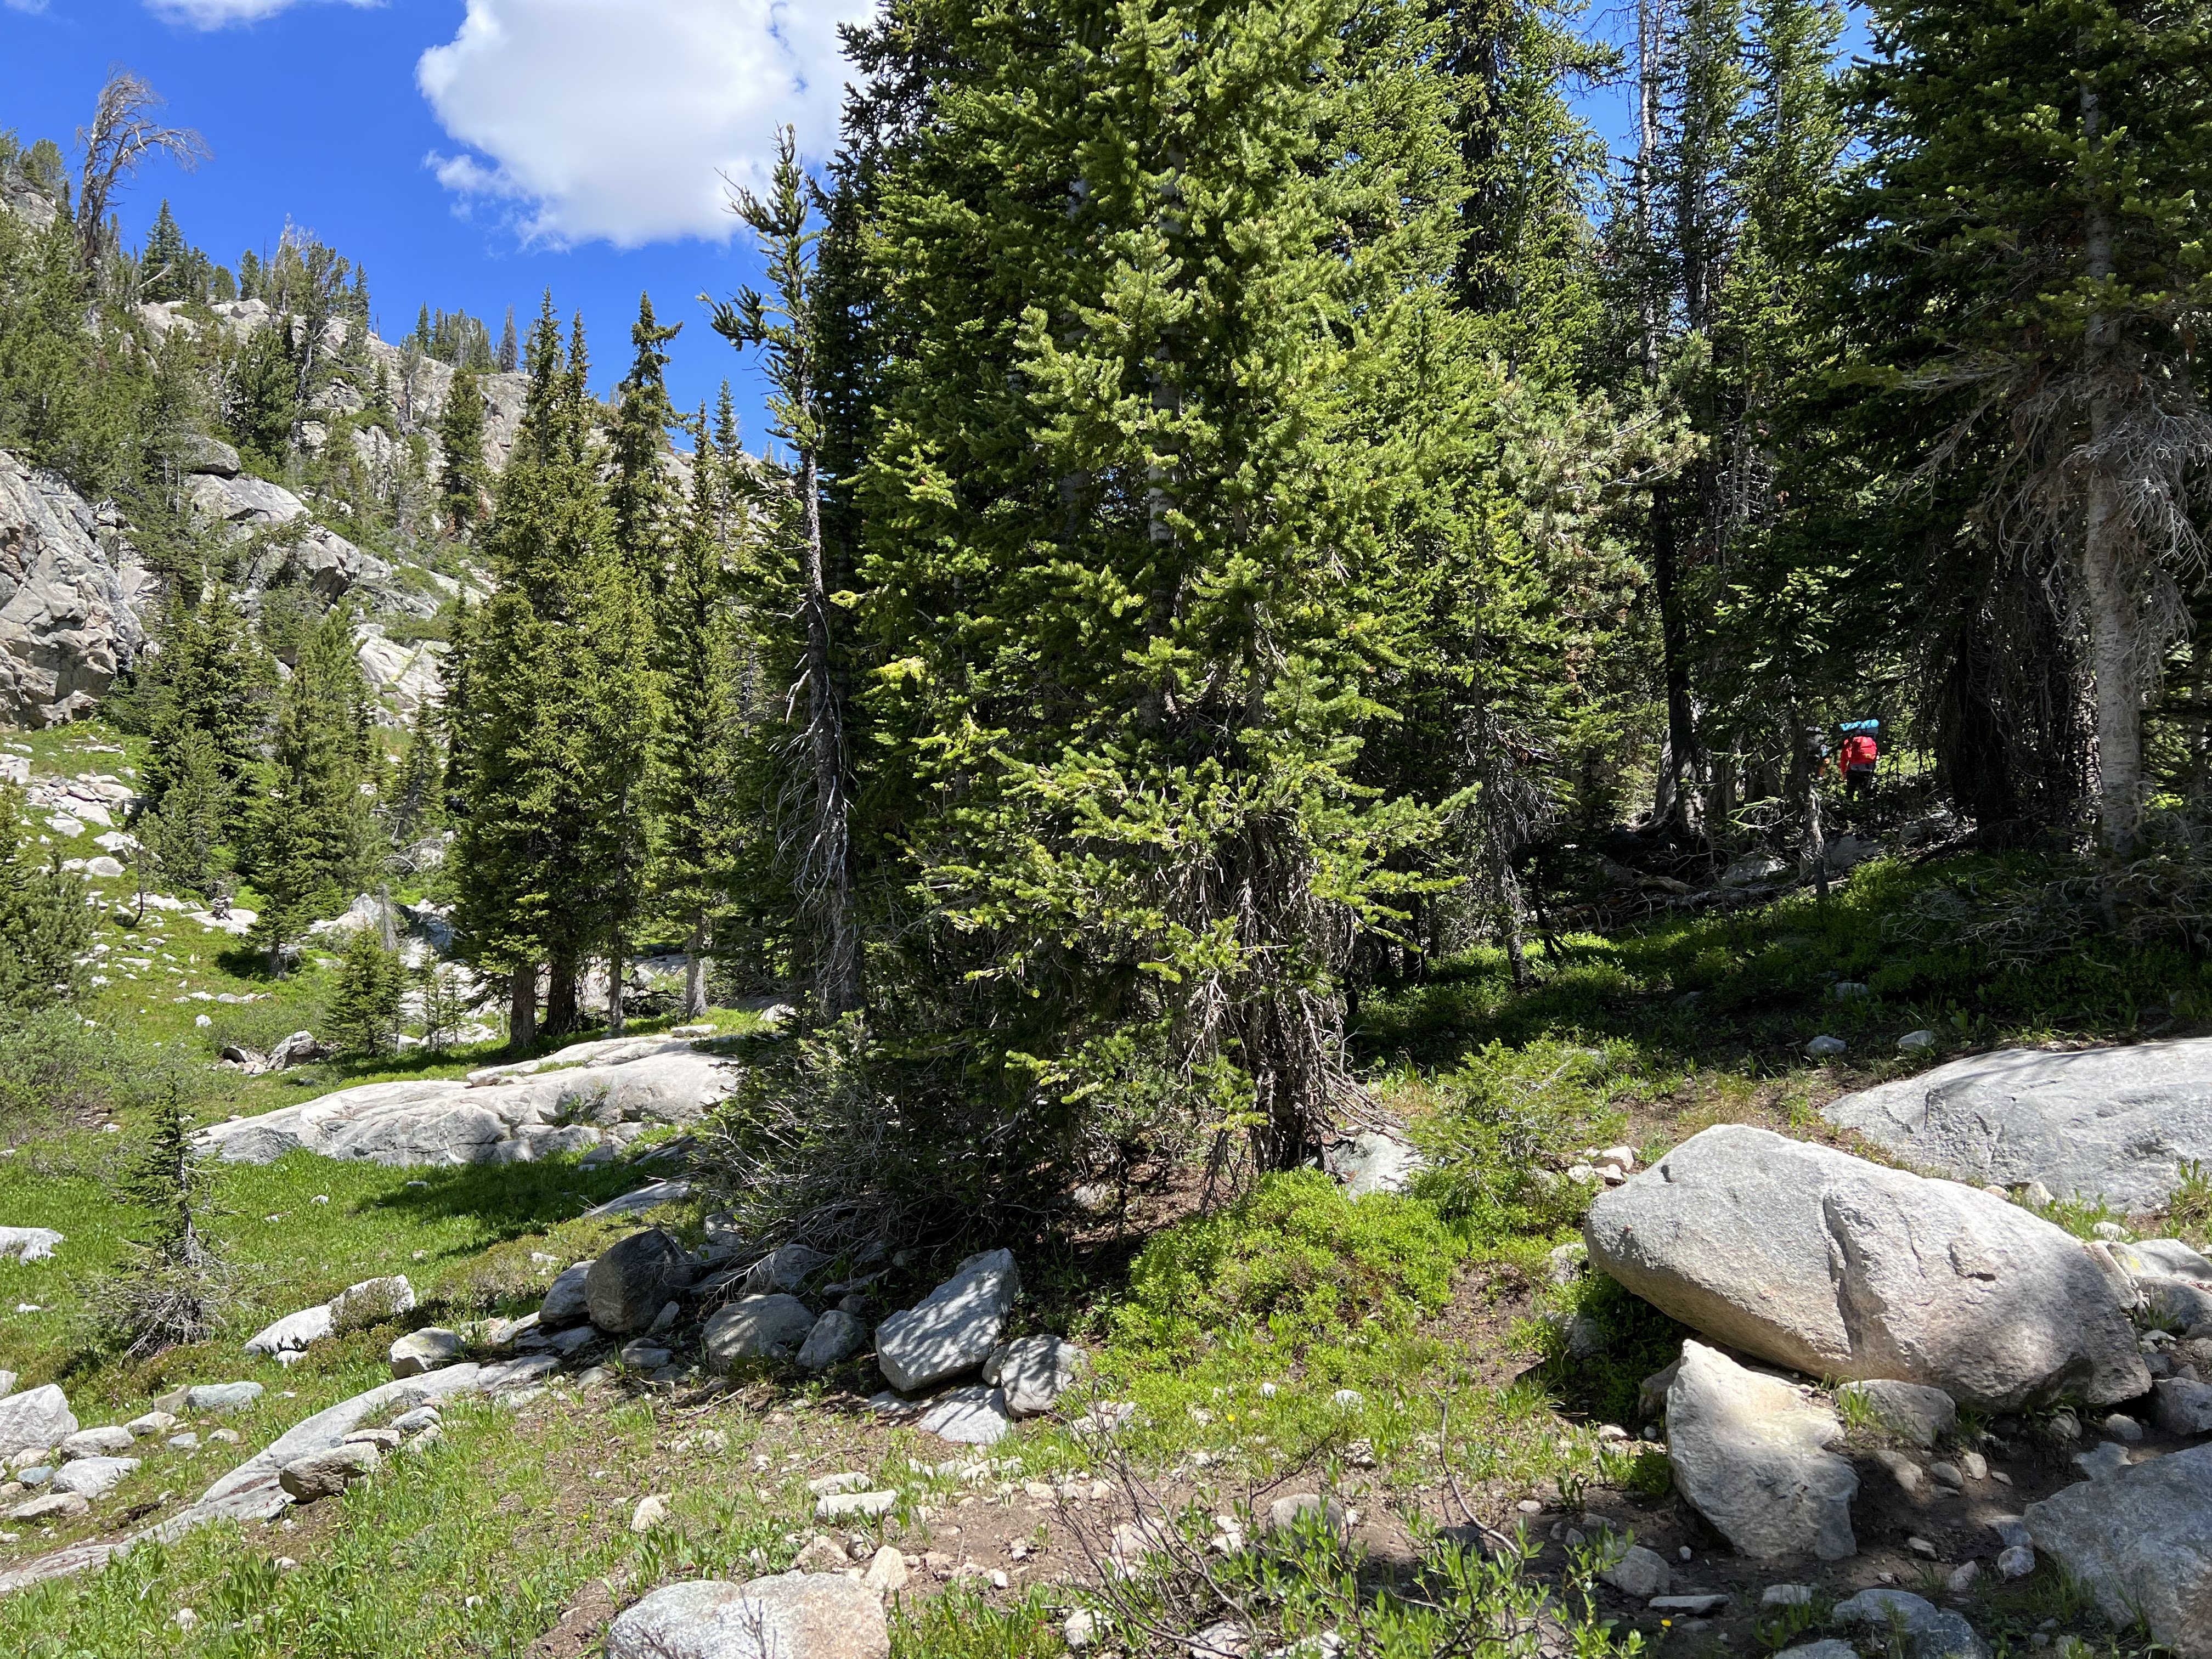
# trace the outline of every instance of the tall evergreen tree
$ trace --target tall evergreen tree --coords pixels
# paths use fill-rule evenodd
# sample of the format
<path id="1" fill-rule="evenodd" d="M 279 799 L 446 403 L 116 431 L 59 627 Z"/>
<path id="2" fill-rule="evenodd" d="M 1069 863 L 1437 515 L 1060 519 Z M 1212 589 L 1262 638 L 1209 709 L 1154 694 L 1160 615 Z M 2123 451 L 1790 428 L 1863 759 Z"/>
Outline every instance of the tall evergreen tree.
<path id="1" fill-rule="evenodd" d="M 141 254 L 141 293 L 146 300 L 158 301 L 204 297 L 203 294 L 190 291 L 188 281 L 191 264 L 191 251 L 173 215 L 167 200 L 164 198 Z"/>
<path id="2" fill-rule="evenodd" d="M 20 791 L 0 787 L 0 1015 L 67 1000 L 76 991 L 83 972 L 79 962 L 92 944 L 97 913 L 88 907 L 88 890 L 81 878 L 61 871 L 58 854 L 40 861 L 36 846 L 22 826 Z"/>
<path id="3" fill-rule="evenodd" d="M 518 339 L 513 306 L 507 307 L 504 325 L 496 356 L 496 370 L 501 373 L 516 373 L 520 362 Z"/>
<path id="4" fill-rule="evenodd" d="M 195 606 L 173 587 L 160 636 L 161 649 L 147 670 L 152 749 L 143 781 L 149 805 L 159 809 L 181 771 L 181 750 L 197 733 L 211 747 L 226 805 L 225 837 L 234 839 L 241 829 L 258 774 L 275 672 L 242 609 L 222 584 L 211 584 Z"/>
<path id="5" fill-rule="evenodd" d="M 310 921 L 343 908 L 373 875 L 377 853 L 371 799 L 362 787 L 371 780 L 372 736 L 367 684 L 356 657 L 349 612 L 335 606 L 305 639 L 292 675 L 284 685 L 268 770 L 270 781 L 253 810 L 245 861 L 264 902 L 252 931 L 277 972 Z"/>
<path id="6" fill-rule="evenodd" d="M 680 332 L 681 325 L 658 325 L 648 295 L 641 294 L 639 316 L 630 332 L 635 352 L 631 371 L 618 386 L 609 445 L 614 471 L 609 493 L 616 543 L 641 590 L 658 596 L 665 583 L 680 507 L 672 490 L 667 469 L 668 431 L 678 421 L 665 387 L 666 345 Z"/>
<path id="7" fill-rule="evenodd" d="M 475 370 L 465 366 L 456 369 L 438 424 L 441 459 L 440 489 L 446 526 L 454 538 L 465 540 L 481 519 L 485 501 L 488 469 L 483 453 L 485 401 Z"/>
<path id="8" fill-rule="evenodd" d="M 233 788 L 223 772 L 221 755 L 210 734 L 197 725 L 183 725 L 167 762 L 167 782 L 158 805 L 145 815 L 137 829 L 143 852 L 168 888 L 212 898 L 228 868 L 222 846 L 234 815 Z"/>

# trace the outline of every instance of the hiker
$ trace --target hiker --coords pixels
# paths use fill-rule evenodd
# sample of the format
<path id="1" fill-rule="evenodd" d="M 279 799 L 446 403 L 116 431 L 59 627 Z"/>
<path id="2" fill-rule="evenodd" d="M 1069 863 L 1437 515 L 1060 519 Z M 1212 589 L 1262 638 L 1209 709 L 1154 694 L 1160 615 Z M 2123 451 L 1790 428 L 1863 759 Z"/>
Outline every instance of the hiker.
<path id="1" fill-rule="evenodd" d="M 1872 798 L 1880 750 L 1874 733 L 1879 729 L 1878 721 L 1860 721 L 1844 726 L 1847 734 L 1838 757 L 1848 802 Z"/>

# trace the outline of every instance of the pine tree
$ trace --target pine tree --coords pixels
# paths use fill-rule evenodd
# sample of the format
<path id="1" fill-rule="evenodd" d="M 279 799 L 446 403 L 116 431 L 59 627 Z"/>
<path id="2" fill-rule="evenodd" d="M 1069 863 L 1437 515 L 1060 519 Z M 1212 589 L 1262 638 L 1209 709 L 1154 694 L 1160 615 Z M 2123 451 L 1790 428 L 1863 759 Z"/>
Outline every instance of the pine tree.
<path id="1" fill-rule="evenodd" d="M 191 1145 L 191 1127 L 173 1081 L 158 1099 L 149 1141 L 118 1183 L 116 1197 L 149 1212 L 145 1236 L 133 1240 L 131 1256 L 118 1272 L 94 1284 L 88 1300 L 96 1328 L 134 1360 L 147 1358 L 175 1346 L 204 1341 L 211 1335 L 234 1300 L 234 1273 L 203 1226 L 212 1203 L 213 1176 Z"/>
<path id="2" fill-rule="evenodd" d="M 427 699 L 419 705 L 409 729 L 408 739 L 386 800 L 385 816 L 392 842 L 402 848 L 409 848 L 442 821 L 446 762 L 439 740 L 440 714 L 437 705 Z"/>
<path id="3" fill-rule="evenodd" d="M 88 907 L 88 893 L 82 878 L 61 870 L 58 853 L 42 864 L 23 823 L 21 791 L 0 787 L 0 836 L 4 836 L 4 856 L 0 856 L 0 1013 L 44 1007 L 72 998 L 82 976 L 80 961 L 92 944 L 97 913 Z"/>
<path id="4" fill-rule="evenodd" d="M 240 254 L 238 269 L 239 295 L 242 301 L 261 298 L 263 277 L 262 262 L 251 248 Z"/>
<path id="5" fill-rule="evenodd" d="M 609 446 L 614 472 L 609 492 L 616 544 L 642 592 L 658 597 L 665 584 L 678 510 L 665 467 L 669 428 L 678 422 L 665 388 L 665 370 L 668 358 L 663 348 L 680 332 L 681 325 L 665 327 L 657 325 L 648 295 L 641 294 L 639 316 L 630 332 L 635 351 L 631 371 L 618 387 Z"/>
<path id="6" fill-rule="evenodd" d="M 2202 7 L 2179 0 L 1940 0 L 1875 6 L 1875 52 L 1850 83 L 1869 151 L 1836 234 L 1836 291 L 1856 295 L 1850 336 L 1855 379 L 1887 403 L 1894 444 L 1914 472 L 1980 470 L 1978 513 L 2005 556 L 2027 556 L 2081 604 L 2095 708 L 2101 832 L 2107 847 L 2124 853 L 2138 840 L 2142 810 L 2142 696 L 2186 617 L 2176 579 L 2202 561 L 2203 543 L 2192 496 L 2212 456 L 2212 424 L 2198 381 L 2212 272 L 2203 253 L 2202 184 L 2212 165 L 2212 31 Z"/>
<path id="7" fill-rule="evenodd" d="M 497 371 L 501 373 L 514 373 L 519 366 L 519 349 L 514 309 L 511 304 L 507 309 L 504 325 L 496 358 Z"/>
<path id="8" fill-rule="evenodd" d="M 339 975 L 331 994 L 327 1019 L 341 1047 L 347 1051 L 374 1056 L 389 1054 L 397 1046 L 402 1005 L 410 975 L 400 953 L 386 948 L 374 928 L 363 927 L 352 930 L 340 955 Z"/>
<path id="9" fill-rule="evenodd" d="M 203 293 L 194 290 L 190 282 L 191 252 L 171 211 L 168 201 L 164 198 L 141 254 L 142 293 L 147 301 L 158 301 L 204 297 Z"/>
<path id="10" fill-rule="evenodd" d="M 1426 6 L 1276 0 L 1233 11 L 1180 3 L 1117 11 L 1041 3 L 1009 32 L 953 3 L 901 7 L 902 40 L 928 39 L 942 82 L 876 185 L 886 336 L 900 343 L 862 487 L 872 651 L 871 726 L 891 742 L 870 783 L 921 858 L 912 888 L 945 908 L 936 984 L 976 975 L 964 1012 L 980 1073 L 1072 1103 L 1091 1094 L 1170 1091 L 1247 1126 L 1263 1168 L 1309 1158 L 1332 1107 L 1357 1093 L 1342 1054 L 1343 969 L 1352 938 L 1399 885 L 1388 861 L 1433 826 L 1421 803 L 1368 794 L 1352 781 L 1362 729 L 1388 720 L 1372 610 L 1391 588 L 1398 504 L 1420 489 L 1415 428 L 1374 420 L 1367 404 L 1410 368 L 1453 264 L 1458 171 Z M 1089 142 L 1103 109 L 1115 111 L 1113 143 Z"/>
<path id="11" fill-rule="evenodd" d="M 564 354 L 549 301 L 530 341 L 531 391 L 484 544 L 499 586 L 467 628 L 465 713 L 449 701 L 449 720 L 469 729 L 453 743 L 466 808 L 453 853 L 462 950 L 480 969 L 510 978 L 510 1036 L 519 1047 L 535 1040 L 535 979 L 543 963 L 550 986 L 545 1022 L 555 1034 L 574 1029 L 575 979 L 588 955 L 603 949 L 619 962 L 642 902 L 644 775 L 658 711 L 649 664 L 650 616 L 617 550 L 604 489 L 580 321 Z"/>
<path id="12" fill-rule="evenodd" d="M 483 453 L 485 403 L 475 370 L 464 366 L 456 370 L 438 425 L 442 459 L 440 485 L 447 527 L 454 538 L 466 540 L 478 521 L 483 509 L 487 470 Z"/>
<path id="13" fill-rule="evenodd" d="M 822 514 L 821 319 L 811 187 L 797 161 L 794 132 L 787 126 L 779 137 L 779 155 L 767 198 L 740 190 L 732 204 L 759 240 L 775 291 L 773 301 L 749 287 L 732 303 L 714 307 L 714 329 L 740 349 L 759 346 L 766 352 L 775 434 L 793 447 L 798 464 L 779 532 L 796 568 L 799 620 L 799 675 L 806 690 L 806 815 L 797 872 L 802 908 L 811 921 L 817 999 L 822 1018 L 831 1021 L 863 1006 L 862 952 L 854 886 L 849 690 L 833 627 Z"/>
<path id="14" fill-rule="evenodd" d="M 265 791 L 255 805 L 246 862 L 264 902 L 252 933 L 277 972 L 310 921 L 343 908 L 373 873 L 376 842 L 369 799 L 362 787 L 372 777 L 368 691 L 354 651 L 349 614 L 341 607 L 333 609 L 307 638 L 293 675 L 284 686 Z"/>
<path id="15" fill-rule="evenodd" d="M 171 890 L 192 893 L 206 900 L 216 896 L 228 866 L 222 846 L 234 815 L 233 791 L 214 739 L 198 725 L 185 725 L 167 760 L 167 784 L 157 807 L 146 815 L 137 830 L 145 857 Z"/>
<path id="16" fill-rule="evenodd" d="M 179 770 L 182 748 L 195 733 L 204 736 L 213 752 L 227 805 L 223 839 L 234 839 L 240 830 L 260 764 L 260 747 L 267 721 L 275 667 L 257 641 L 247 617 L 225 586 L 211 584 L 196 607 L 173 588 L 161 632 L 161 649 L 146 672 L 153 747 L 143 781 L 150 807 L 161 807 Z"/>

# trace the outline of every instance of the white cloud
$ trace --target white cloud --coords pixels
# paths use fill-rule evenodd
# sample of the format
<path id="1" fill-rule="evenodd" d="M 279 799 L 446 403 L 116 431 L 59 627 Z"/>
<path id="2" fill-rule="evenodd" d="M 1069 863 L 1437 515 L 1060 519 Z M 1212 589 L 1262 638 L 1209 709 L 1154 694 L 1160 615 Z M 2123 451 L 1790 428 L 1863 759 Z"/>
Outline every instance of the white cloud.
<path id="1" fill-rule="evenodd" d="M 819 161 L 833 150 L 847 68 L 839 51 L 837 25 L 872 16 L 876 0 L 468 0 L 467 16 L 453 42 L 427 51 L 417 63 L 417 82 L 447 131 L 473 153 L 429 158 L 442 183 L 463 197 L 505 203 L 526 238 L 559 245 L 601 239 L 623 247 L 685 236 L 725 240 L 737 226 L 725 208 L 721 175 L 757 185 L 773 156 L 776 129 L 794 125 L 802 153 Z"/>
<path id="2" fill-rule="evenodd" d="M 251 22 L 289 9 L 298 0 L 147 0 L 148 9 L 166 21 L 185 23 L 204 30 L 215 30 L 234 23 Z M 380 5 L 383 0 L 343 0 L 359 8 Z"/>

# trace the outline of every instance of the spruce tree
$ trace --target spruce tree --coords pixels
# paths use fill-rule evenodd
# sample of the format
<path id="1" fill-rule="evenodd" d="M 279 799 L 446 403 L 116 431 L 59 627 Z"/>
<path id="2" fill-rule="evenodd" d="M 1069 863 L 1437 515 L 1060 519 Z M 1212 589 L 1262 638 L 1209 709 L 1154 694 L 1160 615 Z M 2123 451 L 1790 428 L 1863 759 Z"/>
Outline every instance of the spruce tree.
<path id="1" fill-rule="evenodd" d="M 496 357 L 496 368 L 499 373 L 514 373 L 519 366 L 519 349 L 514 309 L 511 304 L 507 309 L 504 325 Z"/>
<path id="2" fill-rule="evenodd" d="M 141 292 L 145 300 L 155 301 L 204 297 L 190 290 L 191 252 L 173 215 L 167 200 L 164 198 L 141 254 Z"/>
<path id="3" fill-rule="evenodd" d="M 392 842 L 401 849 L 410 847 L 439 825 L 443 817 L 446 762 L 440 742 L 441 714 L 436 704 L 427 699 L 419 705 L 409 729 L 408 738 L 389 791 L 386 793 L 385 817 Z"/>
<path id="4" fill-rule="evenodd" d="M 80 960 L 92 945 L 97 914 L 88 906 L 88 890 L 80 877 L 61 871 L 58 853 L 42 861 L 23 823 L 20 791 L 0 787 L 0 836 L 4 836 L 4 856 L 0 856 L 0 1013 L 37 1009 L 70 999 L 83 975 Z"/>
<path id="5" fill-rule="evenodd" d="M 339 973 L 330 998 L 327 1019 L 338 1042 L 344 1050 L 372 1056 L 387 1054 L 397 1046 L 402 1004 L 408 985 L 409 973 L 399 952 L 386 948 L 374 928 L 364 927 L 351 931 L 340 954 Z"/>
<path id="6" fill-rule="evenodd" d="M 616 543 L 638 585 L 649 596 L 658 596 L 665 584 L 678 508 L 667 472 L 668 431 L 678 421 L 665 386 L 665 348 L 682 327 L 658 325 L 648 295 L 641 294 L 638 318 L 630 332 L 635 352 L 631 371 L 618 386 L 609 445 L 614 471 L 609 494 Z"/>
<path id="7" fill-rule="evenodd" d="M 475 370 L 465 366 L 456 370 L 438 424 L 441 458 L 440 488 L 446 527 L 456 539 L 466 540 L 480 520 L 485 502 L 487 468 L 483 453 L 485 403 Z"/>
<path id="8" fill-rule="evenodd" d="M 255 805 L 246 855 L 248 871 L 264 900 L 252 933 L 269 957 L 271 971 L 279 971 L 309 921 L 343 908 L 373 873 L 377 852 L 370 798 L 362 790 L 372 776 L 368 690 L 355 653 L 349 613 L 337 606 L 307 636 L 294 672 L 283 689 L 264 792 Z"/>
<path id="9" fill-rule="evenodd" d="M 210 900 L 219 889 L 229 863 L 223 848 L 234 815 L 233 787 L 223 771 L 221 756 L 212 738 L 198 726 L 183 726 L 167 762 L 167 784 L 158 805 L 144 816 L 137 828 L 143 854 L 168 889 Z"/>
<path id="10" fill-rule="evenodd" d="M 146 671 L 153 749 L 143 780 L 149 805 L 161 806 L 178 771 L 181 748 L 194 732 L 204 736 L 213 750 L 227 806 L 224 838 L 236 838 L 258 772 L 276 669 L 258 644 L 250 621 L 226 586 L 212 583 L 195 606 L 173 588 L 161 631 L 161 649 Z"/>

